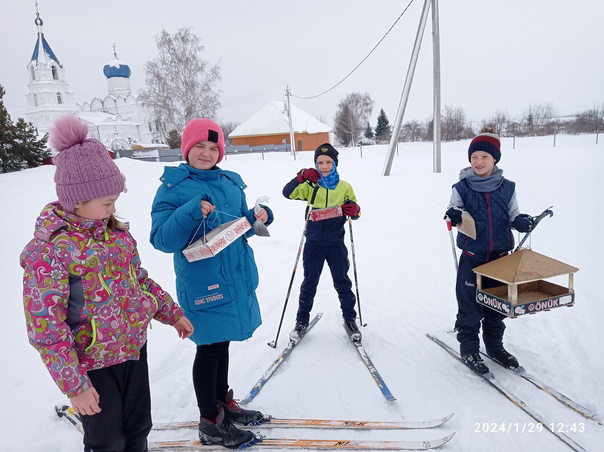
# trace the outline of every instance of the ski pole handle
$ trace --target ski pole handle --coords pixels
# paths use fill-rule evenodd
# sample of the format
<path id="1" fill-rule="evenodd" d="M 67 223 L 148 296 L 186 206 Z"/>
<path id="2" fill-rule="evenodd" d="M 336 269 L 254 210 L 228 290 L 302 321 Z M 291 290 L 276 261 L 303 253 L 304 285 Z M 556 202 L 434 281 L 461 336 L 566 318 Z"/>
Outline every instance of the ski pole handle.
<path id="1" fill-rule="evenodd" d="M 451 243 L 451 247 L 453 255 L 456 272 L 458 271 L 458 263 L 456 250 L 455 245 L 455 243 L 452 230 L 452 224 L 450 220 L 451 219 L 446 218 L 446 222 L 447 228 L 448 229 Z"/>

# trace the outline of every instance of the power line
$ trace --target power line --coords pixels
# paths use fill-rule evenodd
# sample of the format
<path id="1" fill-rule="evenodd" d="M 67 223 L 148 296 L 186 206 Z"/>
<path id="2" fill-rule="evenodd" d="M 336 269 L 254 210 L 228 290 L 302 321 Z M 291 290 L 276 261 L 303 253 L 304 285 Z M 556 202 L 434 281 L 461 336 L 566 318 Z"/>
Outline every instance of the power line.
<path id="1" fill-rule="evenodd" d="M 411 0 L 407 6 L 392 25 L 384 35 L 367 55 L 362 59 L 360 63 L 341 80 L 336 84 L 322 93 L 313 96 L 305 97 L 297 96 L 291 93 L 291 96 L 300 99 L 312 99 L 324 95 L 338 86 L 343 82 L 359 68 L 376 49 L 386 37 L 402 17 L 412 4 L 414 0 Z"/>

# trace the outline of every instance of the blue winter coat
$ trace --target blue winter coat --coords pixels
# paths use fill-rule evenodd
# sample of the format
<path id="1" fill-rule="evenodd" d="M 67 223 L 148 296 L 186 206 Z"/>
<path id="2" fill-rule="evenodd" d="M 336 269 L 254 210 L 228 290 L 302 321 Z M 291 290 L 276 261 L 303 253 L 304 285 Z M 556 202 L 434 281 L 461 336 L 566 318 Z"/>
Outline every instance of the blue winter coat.
<path id="1" fill-rule="evenodd" d="M 174 254 L 174 264 L 178 302 L 196 329 L 190 338 L 198 345 L 248 339 L 262 322 L 255 290 L 258 285 L 258 274 L 253 252 L 246 239 L 254 233 L 252 229 L 213 257 L 189 263 L 182 253 L 183 249 L 217 226 L 243 216 L 247 217 L 250 223 L 254 222 L 253 209 L 248 209 L 244 192 L 246 186 L 238 174 L 215 167 L 211 170 L 198 170 L 184 163 L 177 167 L 166 167 L 152 206 L 152 224 L 150 240 L 154 247 L 162 251 Z M 203 221 L 200 203 L 203 198 L 216 206 L 216 210 Z M 268 225 L 273 221 L 272 211 L 263 205 L 269 215 Z"/>

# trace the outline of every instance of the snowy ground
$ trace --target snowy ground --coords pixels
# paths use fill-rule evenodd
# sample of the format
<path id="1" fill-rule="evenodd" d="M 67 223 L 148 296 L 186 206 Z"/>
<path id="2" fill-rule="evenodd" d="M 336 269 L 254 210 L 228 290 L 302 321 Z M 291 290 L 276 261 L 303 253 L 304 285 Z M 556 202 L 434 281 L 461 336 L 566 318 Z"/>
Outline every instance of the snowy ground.
<path id="1" fill-rule="evenodd" d="M 343 149 L 340 158 L 340 177 L 352 183 L 364 212 L 362 218 L 353 224 L 363 320 L 369 325 L 363 330 L 365 347 L 398 402 L 388 402 L 381 394 L 344 333 L 338 303 L 327 270 L 323 274 L 314 308 L 326 314 L 251 404 L 255 408 L 280 417 L 394 420 L 425 420 L 456 413 L 448 423 L 436 430 L 391 432 L 301 431 L 274 431 L 272 435 L 325 438 L 404 439 L 433 439 L 455 431 L 456 435 L 443 451 L 563 451 L 569 449 L 551 433 L 517 433 L 534 425 L 535 421 L 425 337 L 426 332 L 437 333 L 455 345 L 455 338 L 446 334 L 453 326 L 456 309 L 454 294 L 454 268 L 449 239 L 442 217 L 459 170 L 467 164 L 467 141 L 443 144 L 441 174 L 432 173 L 432 144 L 401 144 L 390 178 L 381 176 L 387 146 L 364 147 L 362 159 L 358 148 Z M 554 148 L 552 137 L 517 139 L 513 150 L 512 139 L 503 139 L 502 166 L 507 177 L 517 182 L 521 211 L 535 215 L 553 204 L 554 217 L 543 220 L 531 241 L 534 250 L 580 268 L 575 278 L 576 306 L 507 321 L 506 346 L 532 374 L 604 417 L 604 354 L 601 349 L 604 306 L 600 287 L 604 216 L 602 210 L 604 143 L 596 144 L 596 136 L 558 136 Z M 80 434 L 55 416 L 52 405 L 66 401 L 48 375 L 36 351 L 28 344 L 21 301 L 22 274 L 17 258 L 32 234 L 35 217 L 47 201 L 55 200 L 52 166 L 0 175 L 3 216 L 0 231 L 3 241 L 0 263 L 6 322 L 0 330 L 2 369 L 0 392 L 0 451 L 72 452 L 82 450 Z M 275 337 L 303 225 L 304 203 L 285 200 L 280 189 L 300 168 L 311 165 L 312 153 L 303 153 L 295 162 L 291 155 L 253 155 L 228 157 L 222 166 L 240 173 L 248 185 L 247 195 L 250 205 L 261 195 L 269 195 L 276 220 L 270 229 L 271 237 L 251 239 L 260 272 L 259 296 L 264 322 L 250 341 L 231 344 L 231 383 L 237 397 L 243 397 L 286 344 L 286 337 L 293 324 L 302 270 L 296 276 L 277 351 L 267 346 Z M 149 356 L 154 422 L 197 419 L 197 411 L 190 374 L 195 348 L 193 342 L 178 340 L 173 329 L 155 322 L 149 336 Z M 153 249 L 149 243 L 150 207 L 164 165 L 121 159 L 116 162 L 127 177 L 129 190 L 118 202 L 119 214 L 130 222 L 145 266 L 163 287 L 175 294 L 171 257 Z M 567 434 L 589 451 L 602 450 L 604 427 L 584 419 L 545 394 L 518 379 L 500 375 L 503 382 L 550 422 L 585 429 Z M 150 439 L 195 437 L 194 431 L 153 433 Z M 484 432 L 484 425 L 500 427 L 510 428 L 511 432 Z"/>

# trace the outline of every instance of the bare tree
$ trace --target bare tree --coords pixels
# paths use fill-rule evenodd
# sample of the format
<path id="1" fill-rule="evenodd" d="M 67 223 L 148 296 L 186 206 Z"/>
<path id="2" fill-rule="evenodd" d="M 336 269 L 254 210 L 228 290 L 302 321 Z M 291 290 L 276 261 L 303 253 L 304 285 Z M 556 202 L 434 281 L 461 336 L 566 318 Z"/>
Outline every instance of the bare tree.
<path id="1" fill-rule="evenodd" d="M 410 142 L 420 141 L 425 135 L 425 126 L 416 120 L 412 120 L 403 124 L 401 131 L 399 135 L 402 139 L 402 141 L 412 141 Z"/>
<path id="2" fill-rule="evenodd" d="M 175 129 L 182 131 L 189 120 L 198 117 L 215 117 L 221 105 L 219 100 L 221 92 L 216 86 L 221 79 L 221 70 L 219 64 L 214 65 L 201 57 L 205 48 L 201 43 L 201 39 L 192 32 L 190 28 L 182 28 L 172 35 L 164 30 L 155 38 L 159 57 L 146 63 L 146 88 L 140 92 L 140 97 L 144 104 L 150 111 L 164 139 L 166 138 L 168 130 Z"/>
<path id="3" fill-rule="evenodd" d="M 578 113 L 574 120 L 569 121 L 567 127 L 568 132 L 573 134 L 590 133 L 596 133 L 604 131 L 604 105 L 601 107 L 595 107 L 589 110 Z"/>
<path id="4" fill-rule="evenodd" d="M 362 134 L 372 112 L 374 102 L 368 93 L 362 94 L 358 92 L 349 94 L 339 103 L 334 120 L 334 133 L 337 138 L 342 144 L 354 146 Z"/>
<path id="5" fill-rule="evenodd" d="M 225 142 L 225 144 L 231 145 L 231 141 L 228 137 L 228 136 L 235 128 L 239 126 L 239 122 L 228 121 L 230 122 L 224 122 L 220 123 L 220 125 L 223 131 Z"/>
<path id="6" fill-rule="evenodd" d="M 557 113 L 554 107 L 550 102 L 546 104 L 532 104 L 527 108 L 523 114 L 523 122 L 526 128 L 527 135 L 542 135 L 553 134 L 557 128 L 557 123 L 556 119 Z"/>
<path id="7" fill-rule="evenodd" d="M 482 120 L 482 127 L 488 127 L 494 129 L 495 133 L 501 136 L 506 132 L 506 127 L 510 121 L 509 116 L 507 112 L 503 110 L 497 110 L 494 115 L 486 120 Z"/>
<path id="8" fill-rule="evenodd" d="M 441 122 L 441 136 L 444 141 L 448 141 L 459 140 L 466 137 L 468 128 L 465 113 L 462 107 L 445 106 Z"/>

